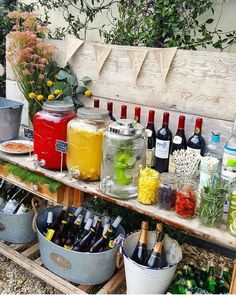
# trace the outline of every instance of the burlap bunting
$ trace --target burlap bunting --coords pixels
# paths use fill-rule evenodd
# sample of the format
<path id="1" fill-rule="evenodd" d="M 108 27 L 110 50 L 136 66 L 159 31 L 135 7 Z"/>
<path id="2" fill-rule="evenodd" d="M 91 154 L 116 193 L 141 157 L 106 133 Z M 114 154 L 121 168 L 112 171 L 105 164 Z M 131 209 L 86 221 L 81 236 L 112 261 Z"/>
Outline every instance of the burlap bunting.
<path id="1" fill-rule="evenodd" d="M 148 49 L 135 50 L 131 49 L 129 50 L 127 50 L 126 49 L 130 64 L 130 65 L 132 69 L 133 77 L 133 84 L 136 84 L 136 81 L 143 64 L 144 61 L 148 53 Z"/>
<path id="2" fill-rule="evenodd" d="M 111 47 L 104 45 L 97 44 L 93 44 L 94 52 L 95 50 L 96 62 L 96 72 L 97 76 L 98 76 L 104 64 L 110 53 L 112 49 Z"/>
<path id="3" fill-rule="evenodd" d="M 66 37 L 67 46 L 66 53 L 65 61 L 64 66 L 66 66 L 66 65 L 75 53 L 81 46 L 84 42 L 84 41 L 79 39 L 72 35 L 70 35 Z"/>

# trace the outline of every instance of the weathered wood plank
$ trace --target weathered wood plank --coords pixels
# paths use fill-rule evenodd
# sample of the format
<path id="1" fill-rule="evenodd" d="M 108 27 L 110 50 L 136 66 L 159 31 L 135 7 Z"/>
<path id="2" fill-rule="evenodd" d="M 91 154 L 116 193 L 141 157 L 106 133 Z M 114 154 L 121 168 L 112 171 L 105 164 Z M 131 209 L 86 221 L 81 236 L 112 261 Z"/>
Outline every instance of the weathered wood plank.
<path id="1" fill-rule="evenodd" d="M 39 251 L 39 244 L 37 243 L 35 244 L 21 253 L 22 255 L 28 258 L 29 258 L 35 254 Z"/>
<path id="2" fill-rule="evenodd" d="M 125 279 L 125 276 L 124 269 L 122 269 L 117 273 L 101 288 L 97 294 L 114 294 L 114 292 L 118 289 Z"/>
<path id="3" fill-rule="evenodd" d="M 11 244 L 10 246 L 13 250 L 18 251 L 19 251 L 27 246 L 25 245 L 27 244 Z"/>
<path id="4" fill-rule="evenodd" d="M 0 253 L 27 270 L 33 274 L 40 278 L 62 292 L 66 294 L 87 294 L 87 293 L 73 286 L 73 285 L 62 279 L 46 269 L 43 268 L 26 257 L 0 242 Z"/>
<path id="5" fill-rule="evenodd" d="M 230 135 L 233 123 L 230 121 L 218 119 L 210 118 L 203 116 L 204 121 L 203 126 L 203 135 L 208 141 L 210 138 L 210 130 L 217 130 L 221 132 L 222 136 L 222 141 L 224 142 L 226 138 Z M 111 99 L 103 99 L 103 97 L 100 101 L 100 107 L 105 109 L 108 101 L 113 101 L 114 105 L 114 114 L 115 118 L 119 118 L 120 114 L 120 107 L 123 103 L 127 104 L 128 110 L 128 117 L 133 119 L 134 113 L 134 109 L 137 103 L 118 101 Z M 148 112 L 150 109 L 154 109 L 156 113 L 155 119 L 155 123 L 156 129 L 160 128 L 162 123 L 162 117 L 164 109 L 152 107 L 142 105 L 141 123 L 146 124 L 148 117 Z M 194 123 L 196 116 L 191 113 L 186 113 L 186 137 L 188 138 L 193 132 L 194 127 Z M 176 133 L 178 121 L 178 116 L 183 113 L 175 111 L 170 111 L 170 128 L 174 134 L 175 131 Z M 13 92 L 17 93 L 17 86 L 15 81 L 7 80 L 7 96 L 10 97 L 8 94 L 8 89 Z M 83 100 L 86 106 L 93 106 L 93 99 L 87 98 Z M 15 96 L 17 100 L 24 101 L 24 99 L 21 93 L 18 93 L 19 96 Z M 27 122 L 26 115 L 27 117 L 27 109 L 23 114 L 24 122 Z"/>
<path id="6" fill-rule="evenodd" d="M 111 45 L 113 49 L 100 74 L 99 79 L 96 75 L 96 62 L 93 44 L 85 43 L 71 59 L 71 64 L 74 72 L 80 76 L 87 75 L 92 78 L 91 88 L 95 96 L 120 101 L 130 101 L 139 104 L 164 109 L 173 110 L 227 120 L 233 120 L 235 115 L 236 71 L 236 54 L 232 53 L 225 53 L 201 51 L 178 50 L 174 59 L 165 85 L 162 84 L 160 76 L 160 65 L 158 65 L 152 53 L 153 49 L 149 48 L 149 52 L 135 86 L 132 85 L 132 74 L 126 51 L 130 47 Z M 66 50 L 66 41 L 53 41 L 58 47 L 58 51 L 56 57 L 59 63 L 63 64 Z M 14 81 L 14 76 L 8 65 L 7 70 L 7 78 Z M 139 46 L 137 49 L 142 50 Z"/>
<path id="7" fill-rule="evenodd" d="M 72 180 L 67 176 L 63 177 L 59 177 L 58 174 L 52 171 L 41 168 L 35 169 L 32 162 L 26 160 L 27 158 L 26 156 L 16 157 L 11 156 L 7 154 L 0 152 L 0 159 L 13 163 L 18 166 L 26 168 L 34 172 L 40 173 L 48 177 L 59 181 L 64 184 L 74 188 L 98 197 L 103 199 L 109 202 L 125 207 L 129 209 L 151 217 L 159 220 L 174 227 L 182 230 L 188 233 L 194 234 L 202 238 L 224 246 L 229 248 L 236 249 L 236 238 L 229 234 L 227 230 L 225 225 L 222 224 L 219 228 L 210 228 L 205 226 L 201 224 L 198 216 L 190 220 L 181 218 L 179 217 L 172 211 L 161 210 L 155 205 L 146 206 L 139 203 L 137 199 L 124 200 L 120 199 L 115 199 L 105 195 L 100 191 L 99 186 L 99 182 L 92 182 L 88 183 L 74 179 Z"/>
<path id="8" fill-rule="evenodd" d="M 43 264 L 41 260 L 41 257 L 37 258 L 35 261 L 34 259 L 34 263 L 39 264 L 37 265 L 42 265 Z"/>

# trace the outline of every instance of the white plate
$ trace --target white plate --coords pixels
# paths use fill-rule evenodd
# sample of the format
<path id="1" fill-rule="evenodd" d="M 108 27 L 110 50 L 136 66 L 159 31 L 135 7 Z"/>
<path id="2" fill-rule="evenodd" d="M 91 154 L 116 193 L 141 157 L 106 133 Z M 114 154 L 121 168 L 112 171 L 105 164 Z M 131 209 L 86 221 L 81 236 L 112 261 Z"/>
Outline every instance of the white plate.
<path id="1" fill-rule="evenodd" d="M 33 142 L 31 142 L 27 140 L 9 140 L 11 141 L 7 141 L 0 144 L 0 151 L 5 152 L 3 153 L 14 154 L 25 154 L 29 153 L 33 151 Z M 20 143 L 25 145 L 29 147 L 31 147 L 31 149 L 30 150 L 26 152 L 27 151 L 18 151 L 10 150 L 5 148 L 6 144 L 10 144 L 8 143 Z"/>

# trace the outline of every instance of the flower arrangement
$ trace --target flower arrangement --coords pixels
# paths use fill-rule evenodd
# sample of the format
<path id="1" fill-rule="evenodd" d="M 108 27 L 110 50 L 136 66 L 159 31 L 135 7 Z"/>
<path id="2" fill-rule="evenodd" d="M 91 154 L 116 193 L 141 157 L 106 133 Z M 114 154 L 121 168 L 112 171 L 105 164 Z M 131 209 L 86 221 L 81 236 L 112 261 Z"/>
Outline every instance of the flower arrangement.
<path id="1" fill-rule="evenodd" d="M 43 102 L 47 100 L 62 99 L 72 99 L 76 108 L 82 106 L 82 103 L 79 98 L 82 93 L 87 96 L 91 96 L 91 92 L 86 86 L 91 80 L 88 76 L 78 80 L 69 66 L 62 68 L 58 67 L 56 63 L 53 59 L 53 54 L 55 50 L 55 46 L 45 41 L 50 30 L 45 26 L 41 25 L 37 18 L 37 14 L 18 11 L 13 11 L 8 14 L 8 17 L 15 20 L 15 24 L 12 30 L 9 34 L 9 44 L 7 52 L 7 57 L 17 78 L 19 87 L 25 98 L 28 102 L 29 108 L 29 118 L 32 123 L 33 121 L 33 117 L 36 112 L 42 109 Z"/>

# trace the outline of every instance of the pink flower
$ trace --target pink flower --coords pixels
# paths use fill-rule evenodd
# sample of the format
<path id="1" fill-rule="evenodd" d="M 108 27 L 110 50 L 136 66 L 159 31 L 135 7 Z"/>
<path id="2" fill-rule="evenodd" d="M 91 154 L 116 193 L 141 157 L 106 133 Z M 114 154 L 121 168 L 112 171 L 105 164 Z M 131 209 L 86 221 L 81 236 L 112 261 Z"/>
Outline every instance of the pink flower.
<path id="1" fill-rule="evenodd" d="M 26 69 L 21 72 L 25 75 L 30 75 L 31 74 L 29 70 L 27 69 Z"/>
<path id="2" fill-rule="evenodd" d="M 34 83 L 35 85 L 35 81 L 31 80 L 30 82 L 29 80 L 29 84 L 33 85 Z"/>

